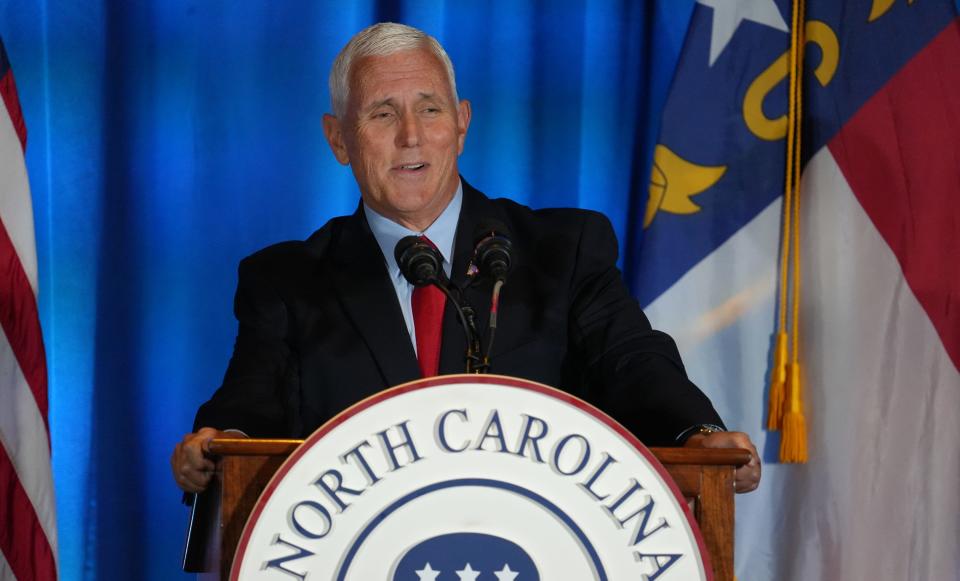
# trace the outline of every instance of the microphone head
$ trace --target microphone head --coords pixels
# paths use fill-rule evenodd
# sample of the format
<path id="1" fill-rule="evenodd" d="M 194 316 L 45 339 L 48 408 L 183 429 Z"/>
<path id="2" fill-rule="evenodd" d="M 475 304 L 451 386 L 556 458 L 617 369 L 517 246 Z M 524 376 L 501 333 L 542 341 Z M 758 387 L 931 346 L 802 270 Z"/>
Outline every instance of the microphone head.
<path id="1" fill-rule="evenodd" d="M 504 281 L 512 266 L 512 259 L 513 251 L 508 229 L 501 221 L 489 219 L 480 223 L 474 231 L 475 248 L 473 261 L 478 269 L 481 276 L 485 276 L 497 281 Z"/>
<path id="2" fill-rule="evenodd" d="M 415 236 L 408 236 L 401 239 L 397 244 L 394 252 L 396 261 L 404 277 L 413 285 L 418 287 L 427 285 L 440 280 L 443 274 L 442 265 L 443 257 L 436 247 L 421 237 Z"/>

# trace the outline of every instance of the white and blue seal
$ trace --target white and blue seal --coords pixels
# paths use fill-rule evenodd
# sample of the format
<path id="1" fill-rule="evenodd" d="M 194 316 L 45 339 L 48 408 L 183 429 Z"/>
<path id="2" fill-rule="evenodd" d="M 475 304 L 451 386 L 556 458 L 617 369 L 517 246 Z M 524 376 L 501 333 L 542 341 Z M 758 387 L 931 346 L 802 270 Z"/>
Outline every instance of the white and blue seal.
<path id="1" fill-rule="evenodd" d="M 684 500 L 664 469 L 639 441 L 603 412 L 566 393 L 532 382 L 508 377 L 467 375 L 426 379 L 387 390 L 348 409 L 315 432 L 282 466 L 259 499 L 241 537 L 231 575 L 232 580 L 429 581 L 637 581 L 712 580 L 699 532 Z"/>

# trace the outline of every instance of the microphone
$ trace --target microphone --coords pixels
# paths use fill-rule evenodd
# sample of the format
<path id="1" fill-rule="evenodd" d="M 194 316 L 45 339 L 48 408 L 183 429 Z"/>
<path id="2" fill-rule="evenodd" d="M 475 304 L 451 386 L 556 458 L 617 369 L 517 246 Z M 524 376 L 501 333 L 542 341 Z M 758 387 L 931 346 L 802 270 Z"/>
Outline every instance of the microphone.
<path id="1" fill-rule="evenodd" d="M 480 223 L 474 231 L 474 240 L 475 244 L 473 264 L 477 267 L 480 276 L 487 277 L 496 282 L 505 282 L 512 265 L 512 245 L 507 227 L 501 222 L 491 218 Z"/>
<path id="2" fill-rule="evenodd" d="M 480 343 L 473 317 L 473 309 L 461 295 L 460 290 L 452 284 L 442 268 L 443 258 L 439 250 L 431 243 L 421 236 L 408 236 L 401 239 L 396 245 L 394 254 L 401 272 L 409 283 L 417 287 L 421 287 L 432 284 L 442 291 L 453 305 L 464 330 L 467 344 L 465 357 L 467 373 L 480 373 Z"/>
<path id="3" fill-rule="evenodd" d="M 474 231 L 474 237 L 475 245 L 473 263 L 479 276 L 489 278 L 494 282 L 492 290 L 490 309 L 488 317 L 488 327 L 489 332 L 487 346 L 483 356 L 481 367 L 485 372 L 489 372 L 491 355 L 498 324 L 498 315 L 501 290 L 512 265 L 512 243 L 509 236 L 509 229 L 501 222 L 491 218 L 480 223 Z"/>
<path id="4" fill-rule="evenodd" d="M 414 236 L 408 236 L 401 239 L 397 244 L 394 252 L 396 261 L 404 277 L 415 287 L 420 287 L 439 282 L 445 282 L 446 276 L 442 267 L 443 258 L 438 249 L 422 237 Z"/>

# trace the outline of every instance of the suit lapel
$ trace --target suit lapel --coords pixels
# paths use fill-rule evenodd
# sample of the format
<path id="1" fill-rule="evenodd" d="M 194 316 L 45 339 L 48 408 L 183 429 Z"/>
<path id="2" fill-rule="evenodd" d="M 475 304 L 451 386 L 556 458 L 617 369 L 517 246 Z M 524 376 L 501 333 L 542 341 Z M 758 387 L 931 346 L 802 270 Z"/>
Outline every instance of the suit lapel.
<path id="1" fill-rule="evenodd" d="M 338 296 L 344 310 L 365 342 L 378 366 L 387 388 L 419 378 L 420 373 L 416 358 L 396 296 L 381 251 L 364 218 L 361 206 L 353 215 L 346 219 L 337 239 L 333 240 L 334 278 Z"/>
<path id="2" fill-rule="evenodd" d="M 461 178 L 463 185 L 463 200 L 455 238 L 453 263 L 451 273 L 451 280 L 459 289 L 466 285 L 467 273 L 473 253 L 473 237 L 476 226 L 485 219 L 494 218 L 504 221 L 495 205 L 484 195 L 470 186 Z M 440 374 L 465 373 L 466 338 L 461 324 L 453 307 L 449 305 L 444 314 L 443 341 L 441 351 Z M 473 285 L 465 291 L 464 296 L 466 300 L 474 309 L 478 333 L 481 337 L 485 336 L 490 302 L 490 284 Z"/>
<path id="3" fill-rule="evenodd" d="M 361 206 L 354 214 L 346 219 L 333 240 L 334 279 L 340 303 L 366 344 L 383 377 L 386 388 L 420 378 L 419 366 L 379 247 L 366 222 Z M 485 196 L 463 180 L 463 202 L 455 236 L 451 277 L 453 283 L 461 289 L 465 284 L 473 250 L 473 234 L 477 224 L 490 217 L 507 223 L 507 217 Z M 448 304 L 444 314 L 439 374 L 464 373 L 466 344 L 465 335 L 454 308 Z M 477 327 L 481 337 L 485 337 L 490 301 L 491 284 L 485 282 L 468 288 L 464 294 L 467 302 L 474 307 Z M 501 296 L 500 321 L 495 352 L 500 352 L 515 334 L 512 323 L 518 323 L 511 315 L 514 278 L 505 285 Z"/>

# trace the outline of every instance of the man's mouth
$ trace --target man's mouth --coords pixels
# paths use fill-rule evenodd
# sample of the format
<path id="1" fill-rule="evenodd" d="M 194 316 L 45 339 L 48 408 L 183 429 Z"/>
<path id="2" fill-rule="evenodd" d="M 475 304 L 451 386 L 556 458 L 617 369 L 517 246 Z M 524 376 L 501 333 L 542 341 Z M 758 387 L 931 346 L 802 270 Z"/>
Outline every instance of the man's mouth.
<path id="1" fill-rule="evenodd" d="M 425 163 L 420 162 L 420 163 L 403 164 L 395 167 L 395 169 L 406 171 L 417 171 L 422 169 L 426 167 Z"/>

